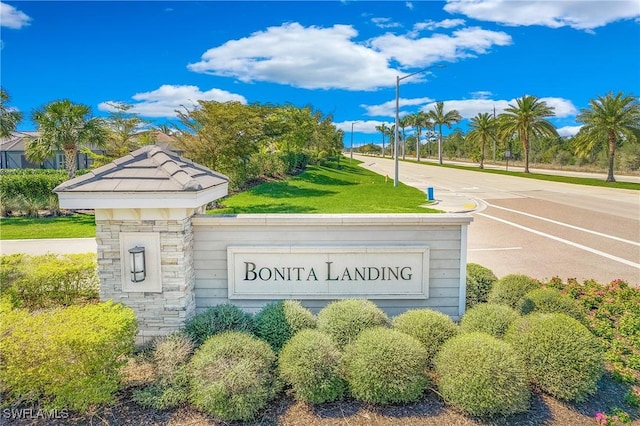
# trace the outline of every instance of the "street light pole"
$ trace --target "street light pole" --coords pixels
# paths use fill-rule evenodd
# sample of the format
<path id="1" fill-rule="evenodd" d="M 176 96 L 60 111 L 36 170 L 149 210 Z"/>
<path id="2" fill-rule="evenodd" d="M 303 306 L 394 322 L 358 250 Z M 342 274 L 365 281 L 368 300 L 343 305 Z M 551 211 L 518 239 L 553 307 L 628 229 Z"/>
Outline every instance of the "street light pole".
<path id="1" fill-rule="evenodd" d="M 395 120 L 394 143 L 394 187 L 397 187 L 399 183 L 398 156 L 398 141 L 399 135 L 398 131 L 399 125 L 399 91 L 400 81 L 418 74 L 422 73 L 433 67 L 429 67 L 401 77 L 397 75 L 396 78 L 396 103 Z M 447 65 L 437 65 L 436 68 L 445 68 Z"/>

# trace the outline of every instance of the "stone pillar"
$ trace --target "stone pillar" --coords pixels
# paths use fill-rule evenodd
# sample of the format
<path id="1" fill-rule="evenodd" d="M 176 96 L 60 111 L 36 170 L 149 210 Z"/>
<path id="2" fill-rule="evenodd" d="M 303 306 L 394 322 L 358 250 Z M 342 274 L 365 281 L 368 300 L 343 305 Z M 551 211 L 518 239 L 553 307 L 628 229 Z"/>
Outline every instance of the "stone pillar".
<path id="1" fill-rule="evenodd" d="M 191 219 L 193 215 L 205 209 L 104 209 L 96 210 L 96 235 L 98 254 L 98 266 L 100 282 L 100 299 L 121 302 L 134 310 L 138 320 L 138 343 L 143 343 L 154 337 L 169 334 L 179 330 L 195 311 L 195 273 L 193 263 L 193 230 Z M 148 239 L 159 241 L 159 250 L 146 246 L 147 268 L 154 268 L 154 261 L 159 267 L 159 273 L 154 276 L 151 270 L 145 284 L 130 283 L 127 258 L 129 248 L 124 241 L 135 241 L 137 233 Z M 136 285 L 141 285 L 141 291 L 136 291 Z"/>

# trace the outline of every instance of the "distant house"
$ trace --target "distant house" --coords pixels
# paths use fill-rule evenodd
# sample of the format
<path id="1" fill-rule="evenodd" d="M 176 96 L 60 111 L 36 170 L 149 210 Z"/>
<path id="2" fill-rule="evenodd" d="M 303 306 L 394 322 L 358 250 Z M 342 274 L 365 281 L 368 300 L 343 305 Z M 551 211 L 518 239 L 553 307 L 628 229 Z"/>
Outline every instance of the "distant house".
<path id="1" fill-rule="evenodd" d="M 36 131 L 14 131 L 10 137 L 6 138 L 0 138 L 0 169 L 25 169 L 30 168 L 53 169 L 64 169 L 65 157 L 63 151 L 56 151 L 52 157 L 39 164 L 30 162 L 26 157 L 25 152 L 25 148 L 29 139 L 37 138 L 40 133 Z M 182 151 L 175 148 L 173 144 L 175 138 L 158 131 L 154 131 L 155 135 L 155 144 L 161 147 L 175 152 L 179 155 L 182 155 Z M 77 158 L 78 169 L 92 168 L 92 159 L 86 153 L 78 152 Z M 97 154 L 102 154 L 105 152 L 98 148 L 90 149 Z"/>

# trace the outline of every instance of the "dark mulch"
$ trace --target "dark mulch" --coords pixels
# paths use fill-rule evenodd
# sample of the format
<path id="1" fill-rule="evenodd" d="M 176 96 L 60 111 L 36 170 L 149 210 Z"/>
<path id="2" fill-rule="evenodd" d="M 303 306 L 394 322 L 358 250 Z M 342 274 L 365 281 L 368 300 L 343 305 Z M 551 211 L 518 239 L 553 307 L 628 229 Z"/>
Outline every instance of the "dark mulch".
<path id="1" fill-rule="evenodd" d="M 373 406 L 355 401 L 312 405 L 296 402 L 288 396 L 284 396 L 271 404 L 256 421 L 249 423 L 234 423 L 222 422 L 203 414 L 188 406 L 166 411 L 157 411 L 142 408 L 131 400 L 131 389 L 120 394 L 116 404 L 98 409 L 92 413 L 80 416 L 73 413 L 58 412 L 58 419 L 38 417 L 37 407 L 22 413 L 33 418 L 21 419 L 11 419 L 10 411 L 33 407 L 1 407 L 0 412 L 0 424 L 16 426 L 109 425 L 171 426 L 230 425 L 284 425 L 288 426 L 337 425 L 396 425 L 409 426 L 428 425 L 451 426 L 486 425 L 505 426 L 567 426 L 596 425 L 595 414 L 600 411 L 611 413 L 612 407 L 619 407 L 636 419 L 640 419 L 640 410 L 630 407 L 623 399 L 628 388 L 607 376 L 602 380 L 598 393 L 582 404 L 571 404 L 562 402 L 543 394 L 535 393 L 530 411 L 519 415 L 489 419 L 479 419 L 468 416 L 447 405 L 432 391 L 427 393 L 421 401 L 412 404 L 389 406 Z"/>

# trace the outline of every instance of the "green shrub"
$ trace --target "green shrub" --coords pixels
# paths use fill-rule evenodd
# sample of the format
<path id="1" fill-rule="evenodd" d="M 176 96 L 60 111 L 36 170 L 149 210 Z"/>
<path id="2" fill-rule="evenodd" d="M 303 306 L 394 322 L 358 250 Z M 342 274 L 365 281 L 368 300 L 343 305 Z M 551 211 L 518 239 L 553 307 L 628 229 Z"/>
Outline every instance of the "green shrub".
<path id="1" fill-rule="evenodd" d="M 368 328 L 379 326 L 385 326 L 389 324 L 389 320 L 386 314 L 372 302 L 364 299 L 346 299 L 331 302 L 318 313 L 317 320 L 317 326 L 319 330 L 325 332 L 331 336 L 340 348 L 342 348 L 357 337 L 360 332 Z"/>
<path id="2" fill-rule="evenodd" d="M 541 287 L 541 283 L 532 278 L 525 275 L 511 274 L 501 278 L 495 282 L 487 298 L 487 302 L 507 305 L 515 309 L 518 309 L 518 305 L 521 298 L 531 291 Z"/>
<path id="3" fill-rule="evenodd" d="M 579 304 L 573 299 L 566 295 L 562 294 L 559 290 L 552 288 L 540 288 L 532 291 L 528 293 L 520 300 L 519 304 L 520 312 L 525 315 L 532 312 L 549 313 L 564 313 L 583 323 L 586 321 L 585 313 Z"/>
<path id="4" fill-rule="evenodd" d="M 529 406 L 530 396 L 524 362 L 519 354 L 508 344 L 496 338 L 483 333 L 467 333 L 449 340 L 443 345 L 435 360 L 439 392 L 447 402 L 470 414 L 478 416 L 505 415 L 526 411 Z"/>
<path id="5" fill-rule="evenodd" d="M 482 332 L 498 338 L 502 338 L 512 322 L 519 318 L 520 314 L 515 310 L 505 305 L 487 303 L 483 303 L 475 306 L 467 311 L 462 318 L 460 324 L 461 330 L 466 333 L 475 332 Z"/>
<path id="6" fill-rule="evenodd" d="M 21 169 L 5 169 L 0 171 L 0 198 L 2 205 L 3 214 L 14 213 L 17 211 L 21 211 L 33 217 L 37 217 L 38 210 L 49 206 L 50 198 L 53 193 L 53 189 L 58 185 L 67 180 L 67 173 L 63 170 Z"/>
<path id="7" fill-rule="evenodd" d="M 184 331 L 191 339 L 197 347 L 204 343 L 211 336 L 227 331 L 238 331 L 250 333 L 254 333 L 254 320 L 252 315 L 243 311 L 241 308 L 229 303 L 225 303 L 211 307 L 187 320 L 185 324 Z"/>
<path id="8" fill-rule="evenodd" d="M 472 263 L 468 263 L 466 267 L 466 308 L 468 309 L 476 305 L 476 304 L 486 302 L 489 293 L 493 285 L 497 280 L 497 278 L 491 270 L 478 264 Z"/>
<path id="9" fill-rule="evenodd" d="M 427 353 L 426 361 L 430 365 L 435 355 L 443 343 L 450 338 L 455 336 L 459 333 L 459 328 L 451 318 L 443 313 L 428 309 L 418 309 L 407 311 L 393 319 L 392 324 L 394 328 L 415 338 L 422 343 Z"/>
<path id="10" fill-rule="evenodd" d="M 255 317 L 255 325 L 256 335 L 270 344 L 273 350 L 278 352 L 282 347 L 294 334 L 303 329 L 308 328 L 315 328 L 315 318 L 312 313 L 301 305 L 299 301 L 288 300 L 284 301 L 278 301 L 267 304 Z"/>
<path id="11" fill-rule="evenodd" d="M 603 349 L 600 342 L 586 327 L 576 320 L 564 314 L 530 314 L 515 321 L 508 329 L 505 338 L 524 358 L 530 381 L 549 394 L 562 399 L 573 401 L 583 401 L 590 394 L 594 393 L 604 370 Z"/>
<path id="12" fill-rule="evenodd" d="M 0 324 L 0 390 L 12 401 L 42 402 L 45 408 L 67 409 L 84 412 L 93 404 L 113 402 L 115 393 L 120 385 L 120 367 L 125 361 L 124 355 L 133 352 L 136 329 L 135 315 L 131 309 L 112 302 L 56 309 L 35 314 L 30 314 L 23 310 L 15 310 L 3 315 L 3 320 Z"/>
<path id="13" fill-rule="evenodd" d="M 69 254 L 63 255 L 48 254 L 39 256 L 17 255 L 0 256 L 0 295 L 10 298 L 15 306 L 32 310 L 37 309 L 71 305 L 97 300 L 99 284 L 97 273 L 97 262 L 95 254 Z"/>
<path id="14" fill-rule="evenodd" d="M 245 421 L 253 419 L 257 414 L 277 393 L 275 370 L 275 355 L 267 343 L 243 332 L 232 331 L 210 337 L 195 353 L 188 365 L 191 386 L 190 401 L 200 410 L 226 421 L 241 420 Z"/>
<path id="15" fill-rule="evenodd" d="M 406 334 L 396 330 L 379 327 L 363 330 L 354 341 L 346 346 L 343 358 L 344 375 L 348 383 L 352 395 L 357 399 L 365 402 L 382 404 L 391 403 L 402 403 L 416 401 L 421 397 L 429 382 L 426 372 L 427 365 L 426 358 L 426 351 L 421 343 L 416 339 Z"/>
<path id="16" fill-rule="evenodd" d="M 310 329 L 305 329 L 295 334 L 284 346 L 279 355 L 279 373 L 284 382 L 292 387 L 296 400 L 312 403 L 321 403 L 333 401 L 342 398 L 346 390 L 346 383 L 340 375 L 339 371 L 341 354 L 331 337 L 321 331 Z"/>
<path id="17" fill-rule="evenodd" d="M 189 388 L 188 375 L 185 366 L 193 351 L 193 343 L 187 335 L 180 333 L 173 333 L 153 340 L 150 357 L 155 373 L 155 380 L 148 386 L 133 391 L 133 400 L 142 406 L 162 410 L 175 407 L 187 401 Z"/>

